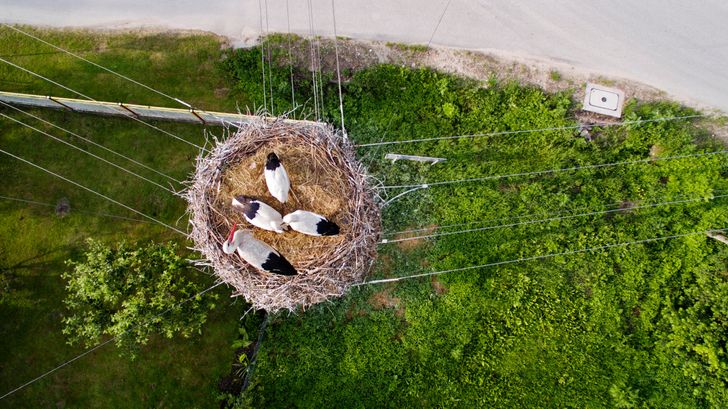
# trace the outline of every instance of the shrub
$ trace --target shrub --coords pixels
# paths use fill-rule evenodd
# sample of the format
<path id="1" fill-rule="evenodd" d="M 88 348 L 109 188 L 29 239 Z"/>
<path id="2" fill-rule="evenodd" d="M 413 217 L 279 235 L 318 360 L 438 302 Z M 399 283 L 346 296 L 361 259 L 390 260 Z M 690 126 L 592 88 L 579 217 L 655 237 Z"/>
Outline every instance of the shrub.
<path id="1" fill-rule="evenodd" d="M 186 278 L 189 263 L 177 254 L 176 245 L 172 243 L 147 245 L 133 248 L 124 243 L 111 247 L 90 238 L 87 242 L 88 247 L 81 262 L 67 261 L 74 269 L 61 275 L 67 282 L 67 295 L 65 301 L 69 314 L 63 319 L 64 331 L 70 344 L 83 343 L 87 346 L 96 345 L 104 335 L 116 337 L 116 345 L 133 358 L 139 345 L 145 345 L 152 334 L 157 333 L 169 338 L 176 334 L 187 337 L 200 332 L 209 312 L 214 306 L 215 295 L 196 296 L 188 302 L 183 302 L 198 293 L 202 287 Z"/>

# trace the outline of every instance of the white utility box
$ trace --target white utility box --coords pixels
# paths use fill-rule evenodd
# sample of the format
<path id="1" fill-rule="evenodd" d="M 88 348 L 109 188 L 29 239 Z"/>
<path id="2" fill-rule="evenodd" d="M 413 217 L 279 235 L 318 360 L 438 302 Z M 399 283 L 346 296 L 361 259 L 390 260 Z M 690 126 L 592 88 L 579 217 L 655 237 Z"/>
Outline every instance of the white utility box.
<path id="1" fill-rule="evenodd" d="M 624 92 L 618 89 L 591 83 L 587 83 L 585 96 L 583 106 L 583 110 L 597 113 L 618 118 L 621 117 L 624 100 Z"/>

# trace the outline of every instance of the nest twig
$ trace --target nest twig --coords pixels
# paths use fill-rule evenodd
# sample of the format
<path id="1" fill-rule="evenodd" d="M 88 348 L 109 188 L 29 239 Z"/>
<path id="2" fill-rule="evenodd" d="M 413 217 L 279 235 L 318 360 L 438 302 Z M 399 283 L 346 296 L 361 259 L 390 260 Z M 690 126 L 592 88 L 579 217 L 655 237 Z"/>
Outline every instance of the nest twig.
<path id="1" fill-rule="evenodd" d="M 196 263 L 212 267 L 219 278 L 235 288 L 234 296 L 242 296 L 256 308 L 272 312 L 282 309 L 293 311 L 300 306 L 305 307 L 345 293 L 351 285 L 362 281 L 376 257 L 376 246 L 381 230 L 379 207 L 370 188 L 364 167 L 356 160 L 352 144 L 336 133 L 332 127 L 321 124 L 261 121 L 244 124 L 235 135 L 216 144 L 207 155 L 200 154 L 194 176 L 185 194 L 192 227 L 190 237 L 195 249 L 206 258 Z M 341 234 L 330 237 L 312 237 L 293 232 L 278 234 L 253 228 L 230 206 L 230 199 L 238 193 L 256 197 L 275 207 L 283 214 L 299 209 L 309 210 L 323 215 L 341 225 Z M 233 222 L 249 230 L 259 239 L 273 246 L 297 268 L 299 275 L 289 277 L 259 272 L 241 259 L 237 254 L 227 255 L 220 248 Z M 272 150 L 279 155 L 291 178 L 292 192 L 287 203 L 282 206 L 268 194 L 263 177 L 265 157 Z"/>

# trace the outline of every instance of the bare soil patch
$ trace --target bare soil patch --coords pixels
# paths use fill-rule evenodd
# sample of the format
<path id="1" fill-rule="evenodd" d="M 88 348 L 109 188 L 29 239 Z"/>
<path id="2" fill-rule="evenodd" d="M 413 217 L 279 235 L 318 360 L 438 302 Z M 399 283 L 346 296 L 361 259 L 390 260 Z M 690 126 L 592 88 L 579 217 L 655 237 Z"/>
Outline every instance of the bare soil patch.
<path id="1" fill-rule="evenodd" d="M 375 310 L 390 309 L 395 309 L 395 315 L 399 317 L 403 317 L 405 310 L 403 305 L 401 301 L 398 297 L 392 296 L 390 288 L 385 289 L 375 293 L 369 298 L 368 302 Z"/>

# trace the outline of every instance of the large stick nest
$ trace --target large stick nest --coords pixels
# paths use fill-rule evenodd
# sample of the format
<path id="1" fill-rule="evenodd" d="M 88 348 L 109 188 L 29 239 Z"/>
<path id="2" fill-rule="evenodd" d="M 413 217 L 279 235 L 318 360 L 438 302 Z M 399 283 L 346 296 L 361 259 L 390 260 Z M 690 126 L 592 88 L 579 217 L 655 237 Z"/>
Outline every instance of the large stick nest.
<path id="1" fill-rule="evenodd" d="M 299 306 L 305 307 L 345 293 L 351 285 L 362 281 L 376 257 L 376 245 L 381 231 L 380 214 L 364 168 L 356 159 L 351 143 L 335 133 L 330 126 L 314 123 L 294 123 L 286 121 L 265 122 L 261 120 L 243 125 L 235 135 L 218 143 L 209 153 L 200 155 L 191 185 L 186 194 L 192 229 L 190 235 L 194 248 L 206 258 L 197 264 L 211 266 L 218 277 L 236 289 L 232 296 L 242 296 L 256 308 L 274 312 L 281 309 L 295 310 Z M 316 212 L 337 223 L 341 229 L 340 235 L 328 237 L 313 237 L 291 231 L 281 234 L 256 228 L 246 222 L 242 214 L 232 208 L 231 198 L 240 194 L 254 197 L 267 203 L 283 214 L 300 209 Z M 245 262 L 236 254 L 226 255 L 221 247 L 233 223 L 249 231 L 258 239 L 271 245 L 292 263 L 299 273 L 290 277 L 260 272 Z M 291 193 L 286 204 L 282 205 L 268 193 L 263 173 L 266 157 L 272 151 L 279 156 L 291 179 Z"/>

